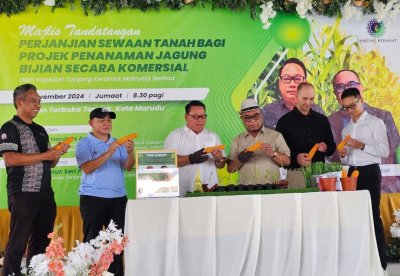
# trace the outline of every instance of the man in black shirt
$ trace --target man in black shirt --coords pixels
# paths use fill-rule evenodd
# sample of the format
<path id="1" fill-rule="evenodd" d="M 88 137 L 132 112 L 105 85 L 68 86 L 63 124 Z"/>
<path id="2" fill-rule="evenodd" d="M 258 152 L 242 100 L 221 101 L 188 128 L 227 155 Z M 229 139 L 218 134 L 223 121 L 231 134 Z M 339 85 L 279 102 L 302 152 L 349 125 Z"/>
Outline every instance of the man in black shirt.
<path id="1" fill-rule="evenodd" d="M 56 165 L 61 155 L 65 153 L 69 146 L 63 145 L 61 150 L 55 150 L 50 147 L 48 134 L 43 127 L 33 122 L 39 111 L 41 99 L 37 92 L 36 87 L 30 84 L 25 84 L 15 88 L 13 95 L 14 105 L 18 114 L 3 125 L 0 132 L 0 155 L 4 160 L 7 172 L 8 207 L 11 215 L 9 241 L 6 248 L 4 262 L 4 275 L 21 275 L 21 261 L 28 245 L 27 265 L 34 255 L 44 253 L 49 241 L 47 235 L 52 232 L 56 215 L 56 206 L 51 185 L 51 168 Z"/>
<path id="2" fill-rule="evenodd" d="M 286 114 L 278 120 L 276 130 L 282 133 L 291 151 L 291 162 L 288 168 L 293 170 L 288 172 L 288 178 L 291 188 L 294 181 L 300 186 L 304 186 L 304 179 L 300 170 L 297 170 L 302 166 L 306 166 L 314 162 L 325 162 L 325 156 L 331 156 L 334 152 L 336 148 L 330 124 L 326 116 L 311 109 L 314 101 L 315 93 L 313 85 L 304 81 L 298 87 L 297 103 L 293 110 Z M 307 154 L 311 149 L 318 142 L 317 152 L 310 160 Z"/>

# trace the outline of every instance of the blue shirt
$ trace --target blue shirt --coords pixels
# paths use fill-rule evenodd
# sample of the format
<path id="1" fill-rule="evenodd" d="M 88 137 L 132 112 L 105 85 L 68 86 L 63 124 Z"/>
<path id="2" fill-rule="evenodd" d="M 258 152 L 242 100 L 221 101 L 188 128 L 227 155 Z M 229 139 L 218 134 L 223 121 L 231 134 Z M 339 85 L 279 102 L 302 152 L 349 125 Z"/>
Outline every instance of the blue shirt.
<path id="1" fill-rule="evenodd" d="M 126 195 L 126 192 L 124 180 L 124 171 L 123 166 L 128 156 L 128 154 L 125 146 L 120 146 L 108 160 L 93 172 L 89 174 L 82 172 L 81 184 L 79 190 L 79 195 L 87 195 L 106 198 L 111 198 L 122 197 Z M 115 140 L 112 136 L 107 142 L 101 141 L 91 134 L 77 143 L 76 147 L 76 155 L 77 163 L 80 168 L 83 163 L 96 159 L 107 151 L 109 147 Z"/>

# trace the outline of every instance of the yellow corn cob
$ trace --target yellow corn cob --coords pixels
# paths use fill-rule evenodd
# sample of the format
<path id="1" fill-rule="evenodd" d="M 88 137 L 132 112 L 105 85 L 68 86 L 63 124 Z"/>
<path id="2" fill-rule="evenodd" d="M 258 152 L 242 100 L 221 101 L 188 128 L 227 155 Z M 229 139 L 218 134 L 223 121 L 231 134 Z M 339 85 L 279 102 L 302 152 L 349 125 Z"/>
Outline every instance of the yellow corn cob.
<path id="1" fill-rule="evenodd" d="M 359 175 L 359 171 L 358 170 L 354 170 L 351 175 L 351 177 L 356 177 L 356 179 Z"/>
<path id="2" fill-rule="evenodd" d="M 317 151 L 319 145 L 320 144 L 316 143 L 309 152 L 307 156 L 309 160 L 310 159 L 311 160 Z"/>
<path id="3" fill-rule="evenodd" d="M 131 140 L 137 137 L 138 135 L 136 133 L 132 133 L 132 134 L 127 135 L 117 140 L 116 143 L 120 145 L 124 144 L 126 141 Z"/>
<path id="4" fill-rule="evenodd" d="M 53 149 L 57 150 L 61 150 L 63 145 L 68 145 L 72 143 L 74 139 L 73 137 L 69 137 L 67 138 L 63 141 L 60 144 L 59 142 L 56 146 L 55 145 Z"/>
<path id="5" fill-rule="evenodd" d="M 246 147 L 246 151 L 250 151 L 254 152 L 259 149 L 260 149 L 262 144 L 261 142 L 258 142 L 254 144 L 255 145 L 249 146 L 247 149 Z"/>
<path id="6" fill-rule="evenodd" d="M 339 151 L 343 149 L 346 143 L 351 137 L 350 135 L 346 135 L 342 141 L 337 145 L 337 150 L 339 150 Z"/>
<path id="7" fill-rule="evenodd" d="M 211 153 L 213 149 L 217 149 L 221 151 L 224 150 L 225 146 L 223 145 L 218 145 L 216 146 L 206 147 L 204 150 L 205 153 Z"/>

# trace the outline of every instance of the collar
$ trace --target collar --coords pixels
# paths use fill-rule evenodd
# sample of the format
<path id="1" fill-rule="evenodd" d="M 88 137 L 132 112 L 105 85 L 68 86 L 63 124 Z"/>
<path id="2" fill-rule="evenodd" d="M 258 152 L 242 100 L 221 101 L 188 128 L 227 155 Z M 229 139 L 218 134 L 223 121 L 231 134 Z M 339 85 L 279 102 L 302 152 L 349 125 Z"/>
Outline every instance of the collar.
<path id="1" fill-rule="evenodd" d="M 285 109 L 289 111 L 293 110 L 289 108 L 286 103 L 281 97 L 277 102 L 278 102 L 279 106 L 283 109 Z"/>
<path id="2" fill-rule="evenodd" d="M 262 127 L 256 136 L 257 136 L 261 133 L 262 134 L 266 134 L 269 129 L 264 126 L 262 126 Z M 245 134 L 245 138 L 246 138 L 250 135 L 252 135 L 246 130 Z"/>
<path id="3" fill-rule="evenodd" d="M 309 114 L 305 115 L 298 110 L 297 107 L 293 107 L 295 108 L 293 110 L 296 115 L 303 116 L 303 117 L 312 116 L 314 115 L 314 112 L 312 108 L 310 109 Z"/>
<path id="4" fill-rule="evenodd" d="M 88 137 L 88 138 L 92 143 L 101 144 L 101 143 L 106 144 L 112 144 L 110 143 L 114 142 L 114 140 L 109 134 L 109 138 L 107 142 L 105 142 L 101 140 L 96 137 L 91 133 L 89 133 L 87 137 Z"/>
<path id="5" fill-rule="evenodd" d="M 369 113 L 368 112 L 364 110 L 363 114 L 361 115 L 357 122 L 353 122 L 355 121 L 351 120 L 354 124 L 357 124 L 365 120 L 366 120 L 366 119 L 369 115 Z"/>
<path id="6" fill-rule="evenodd" d="M 204 128 L 201 132 L 197 134 L 186 125 L 185 124 L 184 129 L 183 127 L 185 133 L 190 134 L 198 135 L 203 133 L 207 133 L 207 130 Z"/>
<path id="7" fill-rule="evenodd" d="M 11 119 L 19 123 L 29 126 L 31 126 L 35 124 L 32 120 L 32 122 L 33 123 L 29 124 L 22 120 L 18 115 L 14 115 L 13 119 Z"/>

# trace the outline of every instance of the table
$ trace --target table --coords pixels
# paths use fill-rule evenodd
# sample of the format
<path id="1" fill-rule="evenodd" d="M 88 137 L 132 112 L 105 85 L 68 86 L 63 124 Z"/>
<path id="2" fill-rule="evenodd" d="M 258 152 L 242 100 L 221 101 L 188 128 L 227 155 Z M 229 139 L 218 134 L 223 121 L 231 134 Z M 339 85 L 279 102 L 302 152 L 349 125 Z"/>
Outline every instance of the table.
<path id="1" fill-rule="evenodd" d="M 188 198 L 153 199 L 128 201 L 126 216 L 126 232 L 131 240 L 125 251 L 125 275 L 169 275 L 173 276 L 180 275 L 221 275 L 275 275 L 279 276 L 302 275 L 306 276 L 349 275 L 372 276 L 383 275 L 380 264 L 375 238 L 369 194 L 366 190 L 354 192 L 325 192 L 298 194 L 287 194 Z"/>

